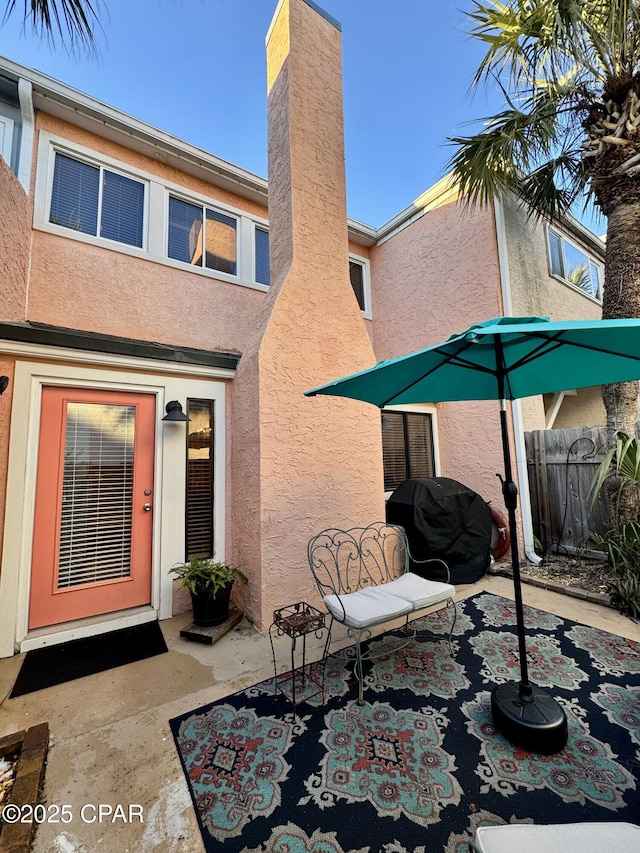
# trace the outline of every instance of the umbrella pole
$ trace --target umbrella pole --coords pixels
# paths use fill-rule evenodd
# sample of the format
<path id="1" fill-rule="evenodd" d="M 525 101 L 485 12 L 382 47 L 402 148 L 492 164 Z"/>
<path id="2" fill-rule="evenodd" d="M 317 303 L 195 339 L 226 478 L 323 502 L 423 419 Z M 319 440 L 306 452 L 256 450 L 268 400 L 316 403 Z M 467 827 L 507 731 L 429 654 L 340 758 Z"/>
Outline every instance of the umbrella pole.
<path id="1" fill-rule="evenodd" d="M 506 405 L 506 401 L 502 399 L 500 414 L 505 477 L 502 487 L 505 504 L 507 510 L 510 534 L 513 578 L 514 586 L 521 679 L 520 684 L 522 699 L 531 695 L 531 687 L 529 683 L 526 646 L 526 640 L 519 559 L 516 513 L 518 490 L 513 478 L 509 442 Z"/>
<path id="2" fill-rule="evenodd" d="M 518 489 L 513 479 L 509 444 L 506 402 L 503 398 L 500 413 L 505 474 L 503 493 L 508 515 L 511 540 L 512 561 L 521 677 L 519 683 L 509 682 L 499 685 L 492 691 L 491 700 L 492 715 L 497 729 L 513 743 L 530 751 L 551 754 L 561 751 L 567 743 L 568 733 L 566 716 L 562 708 L 551 695 L 529 682 L 518 548 L 516 514 Z"/>

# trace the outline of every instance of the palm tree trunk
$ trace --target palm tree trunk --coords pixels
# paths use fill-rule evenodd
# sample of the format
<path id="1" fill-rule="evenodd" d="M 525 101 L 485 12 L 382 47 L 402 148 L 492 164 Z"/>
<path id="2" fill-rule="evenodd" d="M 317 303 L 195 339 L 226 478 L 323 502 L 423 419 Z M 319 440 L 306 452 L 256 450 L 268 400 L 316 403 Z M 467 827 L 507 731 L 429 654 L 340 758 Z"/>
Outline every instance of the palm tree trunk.
<path id="1" fill-rule="evenodd" d="M 610 206 L 608 213 L 605 276 L 602 319 L 640 318 L 640 218 L 640 201 L 634 188 L 630 194 L 631 198 Z M 638 381 L 603 386 L 603 400 L 607 415 L 607 427 L 611 443 L 616 430 L 621 430 L 631 437 L 636 437 L 638 414 Z M 620 506 L 620 518 L 612 521 L 619 523 L 637 520 L 640 514 L 640 504 L 637 488 L 623 490 Z"/>

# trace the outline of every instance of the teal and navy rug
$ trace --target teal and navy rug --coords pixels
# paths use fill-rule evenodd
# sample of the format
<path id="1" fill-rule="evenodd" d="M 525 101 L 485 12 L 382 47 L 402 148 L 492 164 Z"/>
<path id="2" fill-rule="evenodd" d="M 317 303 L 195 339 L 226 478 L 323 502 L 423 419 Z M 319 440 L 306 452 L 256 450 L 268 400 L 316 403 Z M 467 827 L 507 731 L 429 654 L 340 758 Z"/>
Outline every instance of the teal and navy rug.
<path id="1" fill-rule="evenodd" d="M 494 728 L 489 707 L 492 685 L 519 677 L 513 603 L 485 593 L 461 603 L 455 633 L 456 659 L 449 657 L 447 643 L 423 638 L 372 664 L 366 677 L 365 705 L 357 706 L 357 685 L 347 663 L 329 657 L 326 668 L 326 694 L 301 705 L 294 720 L 289 702 L 267 681 L 170 721 L 208 852 L 225 853 L 465 853 L 477 825 L 517 822 L 640 821 L 640 644 L 525 607 L 531 681 L 550 690 L 567 712 L 570 739 L 564 751 L 554 756 L 534 755 L 510 745 Z M 419 626 L 444 637 L 449 625 L 447 612 L 420 619 Z M 373 647 L 390 641 L 387 635 L 371 642 Z"/>

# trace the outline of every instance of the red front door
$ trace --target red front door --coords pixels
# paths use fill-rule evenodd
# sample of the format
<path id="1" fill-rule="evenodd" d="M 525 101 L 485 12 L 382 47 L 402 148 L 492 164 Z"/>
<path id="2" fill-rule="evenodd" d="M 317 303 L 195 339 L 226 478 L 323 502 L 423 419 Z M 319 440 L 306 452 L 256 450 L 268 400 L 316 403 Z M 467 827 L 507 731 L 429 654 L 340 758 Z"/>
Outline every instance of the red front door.
<path id="1" fill-rule="evenodd" d="M 32 629 L 151 603 L 152 515 L 156 400 L 155 395 L 45 386 L 42 399 L 31 578 L 29 625 Z"/>

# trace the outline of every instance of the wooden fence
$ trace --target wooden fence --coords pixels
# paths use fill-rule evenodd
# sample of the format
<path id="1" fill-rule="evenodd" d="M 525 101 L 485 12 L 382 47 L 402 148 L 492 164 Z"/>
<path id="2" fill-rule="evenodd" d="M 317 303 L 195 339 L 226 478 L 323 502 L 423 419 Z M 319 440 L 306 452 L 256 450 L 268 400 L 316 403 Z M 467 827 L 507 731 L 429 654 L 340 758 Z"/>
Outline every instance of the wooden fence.
<path id="1" fill-rule="evenodd" d="M 602 427 L 527 432 L 525 438 L 534 532 L 545 550 L 573 553 L 589 551 L 589 532 L 603 532 L 607 527 L 607 508 L 601 496 L 591 512 L 590 490 L 596 471 L 606 452 L 606 429 Z"/>

